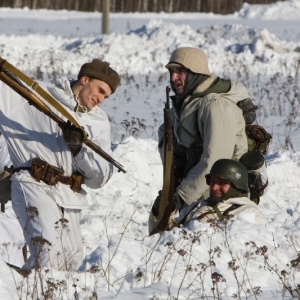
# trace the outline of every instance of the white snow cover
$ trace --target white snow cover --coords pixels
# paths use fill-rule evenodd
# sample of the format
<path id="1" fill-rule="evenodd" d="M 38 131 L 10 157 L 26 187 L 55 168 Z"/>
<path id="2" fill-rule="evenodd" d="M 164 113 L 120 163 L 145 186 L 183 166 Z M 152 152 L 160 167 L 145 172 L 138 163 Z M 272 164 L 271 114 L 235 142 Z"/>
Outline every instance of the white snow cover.
<path id="1" fill-rule="evenodd" d="M 51 282 L 56 286 L 50 299 L 97 299 L 150 299 L 298 299 L 300 295 L 300 185 L 300 141 L 299 137 L 300 115 L 299 111 L 300 101 L 300 1 L 292 0 L 266 5 L 243 5 L 242 9 L 234 14 L 225 16 L 199 13 L 153 14 L 110 14 L 110 35 L 101 35 L 101 13 L 0 8 L 0 56 L 16 66 L 32 78 L 54 81 L 59 74 L 65 74 L 71 78 L 75 78 L 81 65 L 95 57 L 107 60 L 121 75 L 121 87 L 102 105 L 112 121 L 113 157 L 125 167 L 127 174 L 116 172 L 106 186 L 98 190 L 87 190 L 90 206 L 83 211 L 81 224 L 86 250 L 86 256 L 78 272 L 41 271 L 41 281 L 35 271 L 26 279 L 5 265 L 5 244 L 0 245 L 0 299 L 47 299 L 42 294 L 50 291 Z M 273 136 L 269 152 L 266 157 L 269 180 L 269 187 L 259 206 L 268 219 L 268 225 L 259 227 L 240 219 L 226 225 L 201 224 L 194 222 L 187 228 L 178 228 L 160 235 L 148 236 L 148 217 L 153 202 L 162 185 L 162 167 L 157 148 L 157 129 L 162 121 L 165 98 L 165 87 L 169 84 L 167 71 L 164 67 L 172 51 L 179 46 L 196 46 L 207 52 L 211 71 L 219 76 L 244 81 L 253 100 L 259 106 L 257 123 L 264 126 Z M 13 215 L 10 204 L 6 206 L 8 215 Z"/>

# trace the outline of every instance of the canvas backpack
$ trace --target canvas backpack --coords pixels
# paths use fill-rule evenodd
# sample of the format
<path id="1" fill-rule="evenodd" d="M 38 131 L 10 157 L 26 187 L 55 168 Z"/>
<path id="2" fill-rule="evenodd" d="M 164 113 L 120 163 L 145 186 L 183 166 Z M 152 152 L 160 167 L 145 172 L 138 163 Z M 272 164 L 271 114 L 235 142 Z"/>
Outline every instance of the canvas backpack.
<path id="1" fill-rule="evenodd" d="M 268 185 L 268 179 L 266 167 L 266 163 L 264 155 L 266 155 L 268 151 L 270 142 L 272 137 L 262 126 L 253 124 L 256 119 L 256 110 L 259 108 L 253 104 L 252 100 L 248 98 L 241 101 L 237 103 L 237 104 L 243 112 L 244 117 L 246 125 L 246 134 L 248 142 L 248 151 L 240 158 L 240 162 L 244 164 L 248 171 L 248 182 L 250 193 L 250 199 L 258 204 L 262 195 L 263 195 L 265 190 Z"/>

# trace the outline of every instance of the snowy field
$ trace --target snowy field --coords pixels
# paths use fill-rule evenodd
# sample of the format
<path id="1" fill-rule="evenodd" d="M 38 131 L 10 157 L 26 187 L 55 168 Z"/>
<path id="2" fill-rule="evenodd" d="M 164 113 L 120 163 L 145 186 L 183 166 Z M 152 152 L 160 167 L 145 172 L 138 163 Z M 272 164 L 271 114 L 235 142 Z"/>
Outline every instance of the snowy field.
<path id="1" fill-rule="evenodd" d="M 78 272 L 72 273 L 42 270 L 39 274 L 33 273 L 26 280 L 8 267 L 3 260 L 8 254 L 2 244 L 0 264 L 0 299 L 199 299 L 300 299 L 300 137 L 300 1 L 293 0 L 266 5 L 244 5 L 240 11 L 228 16 L 195 13 L 191 14 L 111 14 L 109 35 L 101 35 L 101 14 L 76 12 L 0 8 L 0 56 L 33 78 L 54 81 L 61 73 L 75 79 L 81 64 L 97 57 L 106 60 L 121 74 L 121 87 L 102 105 L 112 121 L 113 157 L 125 167 L 127 174 L 116 172 L 108 183 L 101 190 L 88 190 L 90 206 L 84 210 L 81 223 L 87 254 Z M 166 233 L 149 237 L 147 223 L 152 203 L 162 185 L 162 167 L 157 149 L 157 130 L 162 120 L 168 74 L 164 67 L 172 51 L 179 46 L 196 46 L 207 52 L 211 71 L 219 76 L 243 81 L 255 103 L 259 106 L 257 123 L 264 126 L 273 136 L 267 159 L 269 180 L 269 187 L 259 206 L 270 222 L 265 226 L 255 226 L 242 220 L 238 220 L 224 228 L 203 224 L 194 223 L 188 228 L 178 228 Z M 53 298 L 41 294 L 49 291 L 54 286 Z M 6 213 L 12 214 L 9 204 Z"/>

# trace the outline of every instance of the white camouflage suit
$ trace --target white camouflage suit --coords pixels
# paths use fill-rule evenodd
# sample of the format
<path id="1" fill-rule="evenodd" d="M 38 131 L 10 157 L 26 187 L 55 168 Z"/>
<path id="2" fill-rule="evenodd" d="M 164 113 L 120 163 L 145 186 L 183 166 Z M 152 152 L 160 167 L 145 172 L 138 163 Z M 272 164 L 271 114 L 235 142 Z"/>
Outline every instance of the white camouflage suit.
<path id="1" fill-rule="evenodd" d="M 185 207 L 180 213 L 173 226 L 177 226 L 181 224 L 186 225 L 192 221 L 198 221 L 203 223 L 211 221 L 215 221 L 219 220 L 223 217 L 228 217 L 232 221 L 239 219 L 254 224 L 258 224 L 263 225 L 267 223 L 267 220 L 265 216 L 260 210 L 257 204 L 252 201 L 246 197 L 237 197 L 235 198 L 230 198 L 225 201 L 220 202 L 214 207 L 208 206 L 206 201 L 201 201 L 192 205 Z"/>
<path id="2" fill-rule="evenodd" d="M 41 181 L 37 182 L 27 170 L 22 170 L 12 175 L 12 194 L 13 208 L 23 229 L 24 235 L 30 250 L 30 255 L 25 267 L 32 268 L 36 262 L 43 267 L 52 267 L 60 270 L 65 269 L 69 270 L 78 268 L 83 258 L 83 244 L 80 226 L 81 210 L 87 203 L 85 192 L 81 189 L 80 193 L 73 192 L 69 186 L 59 182 L 54 186 L 50 186 Z M 64 176 L 71 176 L 73 172 L 78 171 L 84 176 L 84 183 L 87 187 L 96 189 L 102 187 L 112 175 L 112 165 L 100 156 L 84 145 L 77 155 L 73 157 L 62 135 L 62 131 L 55 122 L 31 105 L 6 85 L 0 81 L 0 130 L 6 141 L 10 157 L 15 168 L 22 167 L 30 167 L 32 158 L 37 157 L 55 166 L 64 169 Z M 92 141 L 109 154 L 111 153 L 110 124 L 107 115 L 101 108 L 97 107 L 87 113 L 73 112 L 76 103 L 68 79 L 64 77 L 60 79 L 57 86 L 38 83 L 42 87 L 61 103 L 86 131 Z M 47 248 L 40 253 L 41 242 Z M 46 103 L 57 114 L 64 119 L 62 115 Z M 63 222 L 62 218 L 66 219 L 68 223 Z M 31 238 L 35 237 L 35 245 Z"/>

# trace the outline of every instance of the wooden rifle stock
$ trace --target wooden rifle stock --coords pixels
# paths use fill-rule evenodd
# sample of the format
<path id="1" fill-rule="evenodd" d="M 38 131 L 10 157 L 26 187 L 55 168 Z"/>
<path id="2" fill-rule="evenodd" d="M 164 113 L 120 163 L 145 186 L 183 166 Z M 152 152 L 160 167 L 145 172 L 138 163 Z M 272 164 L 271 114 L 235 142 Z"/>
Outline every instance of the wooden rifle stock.
<path id="1" fill-rule="evenodd" d="M 163 177 L 163 185 L 160 197 L 159 212 L 157 219 L 154 226 L 148 231 L 150 235 L 161 232 L 165 231 L 167 229 L 170 216 L 175 207 L 174 198 L 173 200 L 174 190 L 173 163 L 173 128 L 171 118 L 170 108 L 170 104 L 169 95 L 170 89 L 167 85 L 166 90 L 166 101 L 164 111 L 164 154 Z"/>
<path id="2" fill-rule="evenodd" d="M 54 121 L 61 127 L 67 123 L 63 119 L 52 111 L 38 96 L 25 86 L 15 76 L 5 69 L 5 68 L 2 64 L 0 67 L 0 80 L 1 80 L 16 92 L 28 101 L 29 103 L 49 117 Z M 126 173 L 122 165 L 116 161 L 107 153 L 100 147 L 88 139 L 88 134 L 84 131 L 82 127 L 79 128 L 83 131 L 84 137 L 84 143 L 90 148 L 106 160 L 111 163 L 116 167 L 117 167 L 119 172 L 121 171 Z"/>

